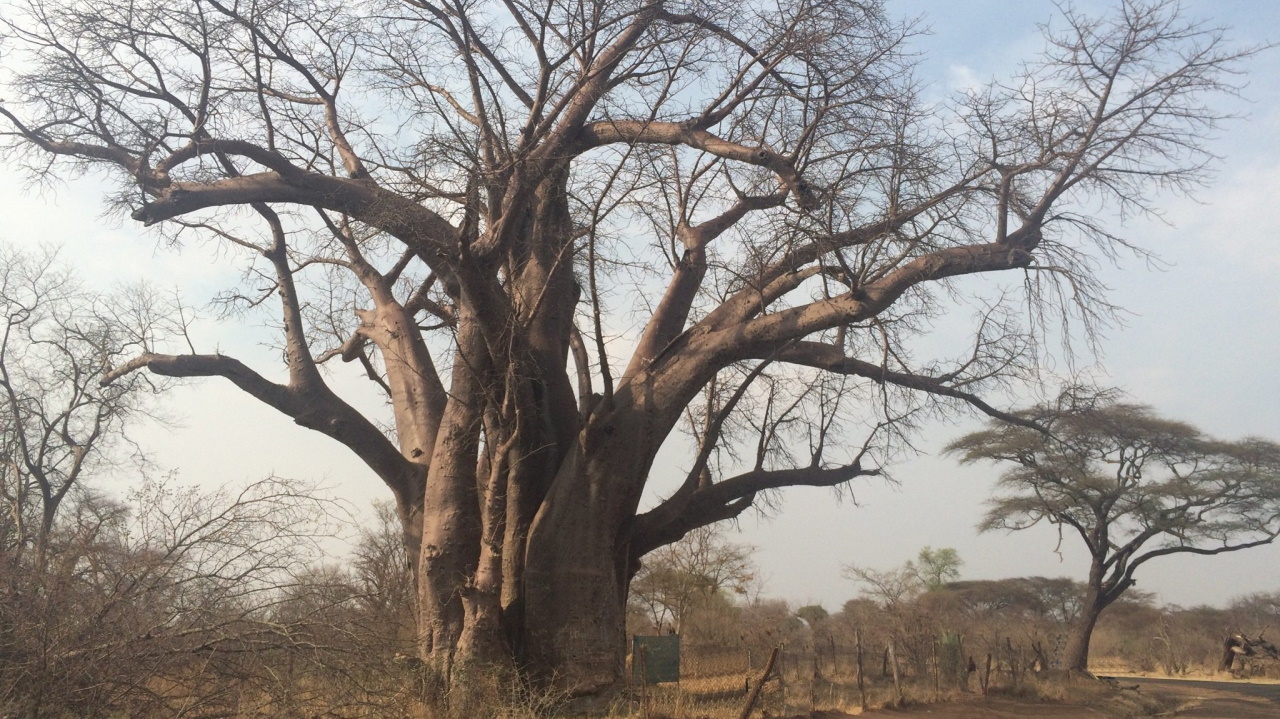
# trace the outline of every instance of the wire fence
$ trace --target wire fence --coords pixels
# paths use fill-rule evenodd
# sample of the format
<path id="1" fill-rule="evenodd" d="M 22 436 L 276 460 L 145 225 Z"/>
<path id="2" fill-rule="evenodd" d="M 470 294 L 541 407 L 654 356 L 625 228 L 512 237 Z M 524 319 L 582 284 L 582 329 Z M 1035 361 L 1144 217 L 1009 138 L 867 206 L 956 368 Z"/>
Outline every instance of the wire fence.
<path id="1" fill-rule="evenodd" d="M 1018 687 L 1031 674 L 1060 665 L 1061 641 L 1051 641 L 1047 652 L 1041 643 L 994 637 L 968 644 L 958 634 L 946 633 L 936 636 L 863 644 L 858 636 L 850 644 L 831 637 L 811 643 L 770 647 L 737 645 L 687 645 L 680 648 L 678 680 L 651 684 L 639 680 L 643 674 L 634 674 L 629 696 L 642 717 L 737 719 L 750 706 L 749 716 L 796 716 L 824 710 L 843 710 L 939 700 L 956 693 L 981 693 Z M 767 666 L 776 648 L 773 667 Z"/>

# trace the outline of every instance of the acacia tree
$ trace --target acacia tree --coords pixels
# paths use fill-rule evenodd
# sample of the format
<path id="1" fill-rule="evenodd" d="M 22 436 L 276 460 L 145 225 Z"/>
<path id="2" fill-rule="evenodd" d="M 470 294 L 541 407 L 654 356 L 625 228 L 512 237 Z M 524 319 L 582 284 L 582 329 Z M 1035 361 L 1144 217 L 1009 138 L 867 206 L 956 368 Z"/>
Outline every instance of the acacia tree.
<path id="1" fill-rule="evenodd" d="M 1134 585 L 1136 570 L 1153 559 L 1174 554 L 1214 555 L 1268 544 L 1280 534 L 1280 445 L 1256 438 L 1227 442 L 1210 439 L 1189 425 L 1157 417 L 1148 407 L 1103 400 L 1079 402 L 1069 393 L 1056 401 L 1018 414 L 1046 428 L 1048 433 L 994 421 L 987 429 L 966 435 L 947 446 L 962 462 L 995 461 L 1008 466 L 997 482 L 1003 493 L 992 499 L 980 531 L 1023 530 L 1044 521 L 1077 534 L 1089 550 L 1090 566 L 1081 607 L 1066 649 L 1067 668 L 1087 672 L 1090 637 L 1101 613 Z"/>
<path id="2" fill-rule="evenodd" d="M 230 293 L 228 300 L 259 307 L 276 294 L 285 377 L 278 381 L 227 355 L 142 353 L 110 375 L 220 376 L 299 423 L 349 446 L 392 491 L 416 573 L 421 657 L 446 676 L 459 662 L 511 663 L 583 696 L 608 692 L 622 676 L 626 588 L 642 556 L 698 527 L 737 516 L 787 485 L 839 486 L 878 468 L 923 414 L 970 406 L 1003 417 L 979 395 L 1035 366 L 1035 327 L 1021 317 L 1106 319 L 1090 256 L 1127 247 L 1094 219 L 1096 203 L 1145 212 L 1154 189 L 1188 190 L 1203 177 L 1203 137 L 1222 117 L 1206 96 L 1233 89 L 1230 74 L 1246 52 L 1226 48 L 1219 31 L 1182 20 L 1173 1 L 1125 0 L 1109 19 L 1066 12 L 1039 57 L 1014 77 L 936 107 L 920 101 L 910 69 L 912 25 L 893 22 L 879 2 L 747 3 L 577 0 L 137 1 L 116 7 L 57 1 L 20 4 L 5 20 L 7 102 L 0 107 L 12 153 L 42 178 L 92 170 L 117 182 L 111 201 L 135 220 L 178 238 L 193 234 L 225 242 L 268 287 Z M 357 363 L 391 402 L 395 425 L 387 432 L 332 391 L 321 367 L 336 360 Z M 951 356 L 917 361 L 913 342 L 954 297 L 976 310 L 972 344 Z M 694 437 L 688 475 L 668 497 L 642 513 L 639 506 L 659 449 L 683 425 Z M 987 296 L 964 275 L 1011 272 L 1011 290 Z"/>

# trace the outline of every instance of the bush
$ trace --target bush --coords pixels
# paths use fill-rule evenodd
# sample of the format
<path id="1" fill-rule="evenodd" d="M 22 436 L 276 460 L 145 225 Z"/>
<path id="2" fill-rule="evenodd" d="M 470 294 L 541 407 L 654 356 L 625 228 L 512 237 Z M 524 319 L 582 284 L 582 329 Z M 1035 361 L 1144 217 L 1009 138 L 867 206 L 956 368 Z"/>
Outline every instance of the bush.
<path id="1" fill-rule="evenodd" d="M 0 553 L 0 715 L 8 717 L 184 716 L 392 716 L 405 714 L 413 704 L 414 669 L 391 659 L 402 648 L 408 610 L 399 598 L 377 594 L 397 590 L 396 581 L 374 582 L 375 568 L 389 581 L 390 570 L 375 563 L 395 559 L 379 553 L 375 533 L 365 536 L 355 572 L 317 565 L 322 542 L 332 536 L 345 509 L 304 483 L 272 477 L 251 484 L 236 493 L 179 489 L 171 481 L 147 482 L 123 504 L 81 491 L 60 519 L 43 551 L 17 545 Z"/>

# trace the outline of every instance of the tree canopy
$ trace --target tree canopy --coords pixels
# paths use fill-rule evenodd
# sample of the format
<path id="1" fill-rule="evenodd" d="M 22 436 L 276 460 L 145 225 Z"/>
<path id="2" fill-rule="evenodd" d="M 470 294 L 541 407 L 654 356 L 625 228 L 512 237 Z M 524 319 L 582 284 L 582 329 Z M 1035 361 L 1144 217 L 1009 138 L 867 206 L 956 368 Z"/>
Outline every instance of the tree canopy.
<path id="1" fill-rule="evenodd" d="M 925 588 L 931 591 L 939 590 L 949 583 L 959 579 L 960 575 L 960 569 L 964 563 L 955 549 L 947 547 L 937 549 L 927 546 L 921 549 L 915 561 L 907 563 L 907 568 L 913 570 Z"/>

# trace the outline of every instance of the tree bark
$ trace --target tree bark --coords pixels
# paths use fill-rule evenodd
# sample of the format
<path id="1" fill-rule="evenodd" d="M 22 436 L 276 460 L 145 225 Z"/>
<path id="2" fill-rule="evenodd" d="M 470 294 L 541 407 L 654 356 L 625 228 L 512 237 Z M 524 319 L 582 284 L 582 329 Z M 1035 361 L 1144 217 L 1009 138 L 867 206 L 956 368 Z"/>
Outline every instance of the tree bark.
<path id="1" fill-rule="evenodd" d="M 510 272 L 515 315 L 506 391 L 511 400 L 502 419 L 511 432 L 514 457 L 508 464 L 502 559 L 501 603 L 506 634 L 517 661 L 524 662 L 524 573 L 530 528 L 578 432 L 580 418 L 568 372 L 567 359 L 575 309 L 581 294 L 573 273 L 571 251 L 573 244 L 572 223 L 568 205 L 567 168 L 562 168 L 539 184 L 533 207 L 523 229 L 527 235 L 514 244 L 507 261 Z"/>
<path id="2" fill-rule="evenodd" d="M 435 671 L 442 681 L 449 683 L 455 660 L 469 661 L 480 657 L 456 656 L 466 617 L 460 590 L 460 580 L 474 576 L 478 567 L 482 527 L 475 472 L 480 439 L 480 427 L 484 401 L 481 384 L 487 367 L 477 322 L 464 322 L 458 336 L 459 354 L 454 364 L 449 399 L 445 408 L 426 484 L 424 503 L 428 509 L 424 517 L 419 563 L 419 653 L 424 662 Z M 472 641 L 471 647 L 485 646 L 484 642 Z"/>
<path id="3" fill-rule="evenodd" d="M 588 456 L 579 444 L 571 450 L 555 480 L 549 495 L 531 528 L 524 581 L 526 602 L 525 659 L 536 679 L 551 682 L 574 698 L 588 698 L 593 702 L 607 702 L 620 683 L 625 662 L 625 604 L 628 579 L 628 554 L 617 518 L 626 511 L 616 485 L 619 479 L 635 471 L 630 457 L 605 458 Z"/>
<path id="4" fill-rule="evenodd" d="M 1104 606 L 1090 595 L 1082 609 L 1081 615 L 1076 625 L 1072 630 L 1065 648 L 1064 666 L 1070 671 L 1089 674 L 1088 665 L 1091 637 Z"/>

